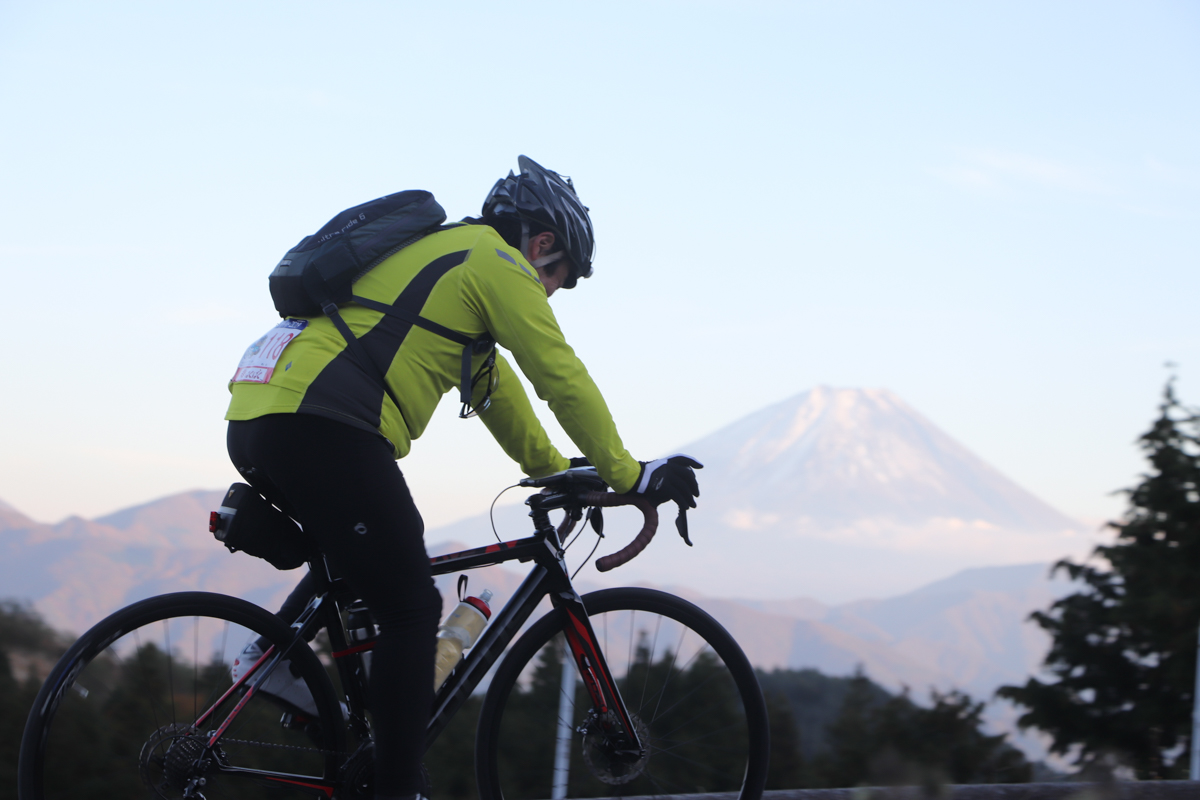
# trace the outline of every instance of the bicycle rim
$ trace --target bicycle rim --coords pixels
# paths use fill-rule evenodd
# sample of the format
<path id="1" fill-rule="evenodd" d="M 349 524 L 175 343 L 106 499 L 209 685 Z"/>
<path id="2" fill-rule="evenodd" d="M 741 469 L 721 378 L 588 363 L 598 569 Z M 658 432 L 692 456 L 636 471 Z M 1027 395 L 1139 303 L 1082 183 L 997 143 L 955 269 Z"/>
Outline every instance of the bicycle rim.
<path id="1" fill-rule="evenodd" d="M 612 589 L 583 597 L 598 643 L 647 750 L 641 755 L 614 753 L 571 661 L 564 681 L 562 617 L 555 611 L 540 620 L 516 643 L 497 672 L 481 713 L 476 754 L 478 786 L 484 800 L 571 797 L 646 796 L 720 792 L 738 792 L 743 800 L 758 800 L 765 781 L 769 737 L 765 708 L 753 670 L 730 635 L 705 612 L 677 597 L 646 589 Z"/>
<path id="2" fill-rule="evenodd" d="M 52 671 L 32 708 L 22 744 L 18 777 L 22 800 L 77 800 L 119 797 L 176 798 L 189 797 L 253 799 L 313 796 L 302 784 L 328 783 L 337 767 L 344 734 L 331 683 L 310 648 L 291 656 L 317 705 L 318 716 L 294 715 L 294 708 L 258 692 L 234 715 L 215 749 L 205 749 L 210 737 L 234 711 L 246 689 L 236 690 L 206 715 L 232 686 L 230 667 L 247 643 L 260 636 L 283 647 L 293 638 L 290 629 L 262 609 L 235 598 L 201 593 L 183 593 L 144 600 L 109 617 L 81 637 Z M 287 780 L 263 777 L 263 771 L 290 775 Z M 283 725 L 284 715 L 290 713 L 290 728 Z M 233 775 L 235 769 L 256 771 Z"/>

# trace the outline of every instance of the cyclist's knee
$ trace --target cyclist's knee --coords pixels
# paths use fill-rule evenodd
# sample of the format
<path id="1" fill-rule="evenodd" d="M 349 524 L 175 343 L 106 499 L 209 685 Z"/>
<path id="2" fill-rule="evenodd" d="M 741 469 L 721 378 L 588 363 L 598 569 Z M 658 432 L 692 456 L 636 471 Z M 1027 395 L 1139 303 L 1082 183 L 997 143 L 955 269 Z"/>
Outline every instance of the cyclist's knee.
<path id="1" fill-rule="evenodd" d="M 440 593 L 432 583 L 426 588 L 418 591 L 398 592 L 389 592 L 387 598 L 379 598 L 374 605 L 368 597 L 367 604 L 371 609 L 383 632 L 390 629 L 403 630 L 422 630 L 431 626 L 435 628 L 441 618 L 442 602 Z"/>

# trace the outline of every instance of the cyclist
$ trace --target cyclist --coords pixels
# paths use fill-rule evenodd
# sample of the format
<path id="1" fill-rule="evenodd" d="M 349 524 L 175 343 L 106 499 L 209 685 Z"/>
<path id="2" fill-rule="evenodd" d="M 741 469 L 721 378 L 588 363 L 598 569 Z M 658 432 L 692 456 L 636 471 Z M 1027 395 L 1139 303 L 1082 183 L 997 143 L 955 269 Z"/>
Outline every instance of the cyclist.
<path id="1" fill-rule="evenodd" d="M 441 609 L 423 540 L 423 523 L 396 462 L 424 430 L 441 396 L 460 383 L 461 344 L 361 305 L 349 304 L 340 313 L 387 381 L 382 387 L 327 316 L 310 318 L 268 371 L 252 370 L 255 381 L 232 380 L 227 444 L 232 462 L 248 483 L 295 520 L 371 609 L 381 630 L 373 656 L 369 698 L 374 717 L 377 798 L 410 797 L 424 793 L 420 762 L 424 732 L 431 711 L 435 635 Z M 391 256 L 356 281 L 355 294 L 384 303 L 401 302 L 429 320 L 473 337 L 488 334 L 509 352 L 586 459 L 615 491 L 642 494 L 656 503 L 675 501 L 681 510 L 695 506 L 697 461 L 681 455 L 646 463 L 637 461 L 626 451 L 599 390 L 562 335 L 547 299 L 593 274 L 593 225 L 570 180 L 521 156 L 518 174 L 498 180 L 484 201 L 481 217 L 442 228 Z M 550 443 L 509 363 L 498 355 L 489 371 L 479 353 L 471 397 L 473 408 L 505 452 L 531 476 L 560 472 L 572 464 Z M 263 690 L 310 712 L 313 700 L 285 669 L 277 669 Z M 287 621 L 294 619 L 313 592 L 306 576 L 278 613 Z M 261 652 L 257 643 L 250 643 L 234 673 Z"/>

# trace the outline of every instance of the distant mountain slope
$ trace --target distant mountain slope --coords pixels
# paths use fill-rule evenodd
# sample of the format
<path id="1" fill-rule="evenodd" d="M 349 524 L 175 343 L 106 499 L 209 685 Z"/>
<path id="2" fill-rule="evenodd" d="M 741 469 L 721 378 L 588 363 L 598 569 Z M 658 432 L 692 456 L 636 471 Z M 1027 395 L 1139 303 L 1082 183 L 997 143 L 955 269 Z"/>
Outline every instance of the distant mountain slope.
<path id="1" fill-rule="evenodd" d="M 96 519 L 96 523 L 121 531 L 128 542 L 153 543 L 183 547 L 212 547 L 212 538 L 207 529 L 207 523 L 210 512 L 220 507 L 224 492 L 220 491 L 197 490 L 176 495 L 116 512 Z"/>
<path id="2" fill-rule="evenodd" d="M 775 600 L 722 598 L 724 585 L 717 583 L 700 591 L 681 584 L 670 588 L 706 608 L 735 634 L 754 663 L 760 667 L 817 668 L 830 674 L 847 674 L 861 663 L 875 679 L 888 686 L 960 686 L 985 695 L 1002 682 L 1017 680 L 1037 668 L 1047 643 L 1041 631 L 1024 620 L 1031 610 L 1045 607 L 1065 590 L 1065 581 L 1050 582 L 1045 563 L 971 569 L 899 596 L 831 605 L 802 597 Z M 207 510 L 222 497 L 220 492 L 188 492 L 106 516 L 107 523 L 72 518 L 52 527 L 34 523 L 13 510 L 0 518 L 0 595 L 31 599 L 55 627 L 79 632 L 123 605 L 158 593 L 198 589 L 239 595 L 273 610 L 300 577 L 301 571 L 279 572 L 260 560 L 240 554 L 229 554 L 206 530 Z M 525 576 L 519 565 L 470 572 L 472 593 L 490 587 L 502 604 Z M 610 584 L 638 582 L 620 570 L 602 576 L 588 567 L 577 582 L 581 593 Z M 498 525 L 503 538 L 520 537 L 528 523 L 521 507 L 502 508 Z M 671 531 L 651 546 L 683 564 L 701 545 L 689 552 Z M 464 526 L 474 534 L 471 544 L 446 539 L 429 547 L 433 555 L 482 544 L 477 526 Z M 438 584 L 448 603 L 454 596 L 454 576 L 443 576 Z M 573 567 L 587 554 L 583 541 L 567 555 Z M 642 585 L 663 586 L 667 581 L 640 581 Z M 609 523 L 612 538 L 625 539 Z"/>
<path id="3" fill-rule="evenodd" d="M 19 530 L 28 529 L 37 525 L 34 521 L 27 517 L 12 506 L 0 500 L 0 534 L 7 530 Z"/>
<path id="4" fill-rule="evenodd" d="M 17 513 L 0 513 L 0 595 L 32 600 L 51 625 L 78 634 L 107 614 L 133 601 L 165 592 L 199 589 L 236 594 L 265 605 L 277 604 L 299 577 L 299 573 L 280 573 L 261 560 L 228 553 L 207 531 L 208 512 L 218 507 L 222 491 L 193 491 L 167 497 L 92 521 L 73 516 L 53 526 L 35 522 Z"/>
<path id="5" fill-rule="evenodd" d="M 201 590 L 236 595 L 274 611 L 302 576 L 303 570 L 281 572 L 259 559 L 241 553 L 231 554 L 214 539 L 207 529 L 209 512 L 220 505 L 223 491 L 193 491 L 171 496 L 92 520 L 72 517 L 54 525 L 36 523 L 9 506 L 0 509 L 0 596 L 32 601 L 50 624 L 61 630 L 78 634 L 117 609 L 143 598 L 176 591 Z M 512 571 L 491 568 L 471 572 L 471 592 L 491 588 L 500 602 L 508 598 L 524 576 Z M 437 581 L 446 601 L 454 597 L 454 576 L 444 576 Z M 458 542 L 446 542 L 429 548 L 432 555 L 469 547 Z"/>
<path id="6" fill-rule="evenodd" d="M 737 600 L 729 601 L 750 609 L 834 629 L 860 642 L 884 645 L 900 668 L 882 669 L 864 649 L 861 661 L 876 679 L 888 685 L 960 687 L 986 697 L 1001 683 L 1017 681 L 1037 671 L 1048 646 L 1046 634 L 1026 619 L 1031 611 L 1046 608 L 1055 600 L 1072 590 L 1072 584 L 1060 575 L 1051 580 L 1047 563 L 969 569 L 897 597 L 824 606 L 808 599 L 785 601 Z M 787 663 L 758 659 L 763 666 L 815 667 L 832 674 L 842 674 L 845 655 L 812 646 L 794 650 L 795 660 Z M 723 610 L 714 606 L 709 611 L 724 621 Z M 921 673 L 936 678 L 917 680 Z"/>

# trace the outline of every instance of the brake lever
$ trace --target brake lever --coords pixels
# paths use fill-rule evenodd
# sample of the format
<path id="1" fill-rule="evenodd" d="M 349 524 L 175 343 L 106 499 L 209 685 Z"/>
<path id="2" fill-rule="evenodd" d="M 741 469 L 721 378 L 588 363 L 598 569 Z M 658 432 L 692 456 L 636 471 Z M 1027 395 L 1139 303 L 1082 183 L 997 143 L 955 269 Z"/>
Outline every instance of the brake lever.
<path id="1" fill-rule="evenodd" d="M 599 537 L 603 538 L 604 521 L 601 508 L 597 506 L 589 507 L 589 521 L 592 527 Z"/>
<path id="2" fill-rule="evenodd" d="M 681 507 L 675 522 L 677 530 L 684 541 L 689 547 L 693 546 L 688 534 L 688 527 L 686 514 L 688 509 Z"/>

